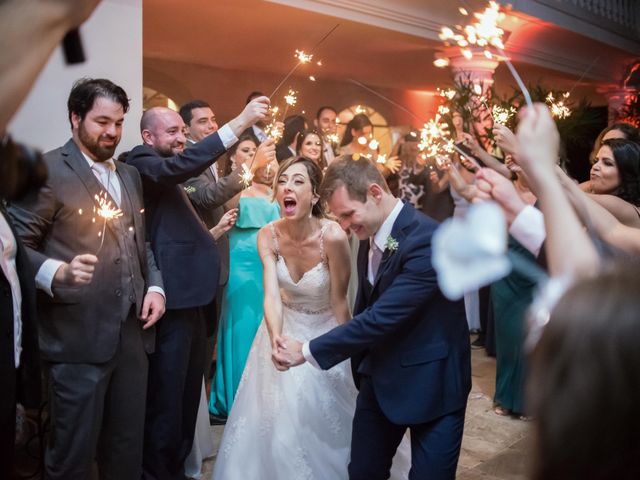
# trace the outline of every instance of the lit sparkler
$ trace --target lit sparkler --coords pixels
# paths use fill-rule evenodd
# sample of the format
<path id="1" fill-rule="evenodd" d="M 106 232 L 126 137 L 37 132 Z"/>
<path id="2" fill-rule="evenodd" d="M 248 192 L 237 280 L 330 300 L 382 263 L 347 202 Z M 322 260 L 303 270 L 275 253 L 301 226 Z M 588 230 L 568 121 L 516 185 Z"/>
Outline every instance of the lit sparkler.
<path id="1" fill-rule="evenodd" d="M 561 99 L 556 100 L 552 92 L 550 92 L 545 99 L 548 106 L 549 106 L 551 113 L 554 118 L 563 119 L 569 117 L 572 113 L 571 109 L 565 105 L 565 101 L 569 98 L 571 92 L 566 92 L 563 94 Z"/>
<path id="2" fill-rule="evenodd" d="M 241 166 L 243 172 L 241 175 L 240 183 L 246 188 L 250 187 L 254 176 L 250 169 L 247 165 L 243 163 Z"/>
<path id="3" fill-rule="evenodd" d="M 297 92 L 294 90 L 290 88 L 288 92 L 284 97 L 284 98 L 286 105 L 283 115 L 283 118 L 286 118 L 287 112 L 290 106 L 295 106 L 297 103 Z"/>
<path id="4" fill-rule="evenodd" d="M 312 60 L 313 56 L 313 54 L 308 54 L 301 50 L 295 50 L 295 54 L 294 56 L 298 59 L 300 64 L 303 64 L 308 63 Z"/>
<path id="5" fill-rule="evenodd" d="M 491 112 L 494 124 L 507 125 L 517 112 L 513 105 L 508 108 L 497 105 L 493 105 Z"/>
<path id="6" fill-rule="evenodd" d="M 453 141 L 450 137 L 450 133 L 446 124 L 441 122 L 441 114 L 436 114 L 435 118 L 427 122 L 420 131 L 420 141 L 418 145 L 419 150 L 423 152 L 428 157 L 435 158 L 439 155 L 445 155 L 453 152 L 454 148 Z"/>
<path id="7" fill-rule="evenodd" d="M 95 214 L 103 218 L 103 223 L 102 230 L 97 234 L 101 239 L 100 244 L 96 253 L 96 257 L 99 253 L 104 243 L 104 239 L 107 221 L 110 221 L 116 218 L 123 216 L 123 211 L 112 204 L 111 200 L 108 199 L 106 191 L 101 191 L 100 194 L 93 196 L 99 206 L 93 208 Z M 82 210 L 80 209 L 78 214 L 82 214 Z"/>

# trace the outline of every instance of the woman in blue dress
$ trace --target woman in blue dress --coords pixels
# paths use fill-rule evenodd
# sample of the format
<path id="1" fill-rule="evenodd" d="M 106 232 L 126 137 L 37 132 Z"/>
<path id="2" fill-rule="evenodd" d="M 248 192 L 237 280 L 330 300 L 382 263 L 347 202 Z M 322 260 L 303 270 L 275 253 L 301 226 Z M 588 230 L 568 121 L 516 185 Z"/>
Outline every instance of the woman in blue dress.
<path id="1" fill-rule="evenodd" d="M 217 340 L 217 358 L 216 371 L 209 403 L 209 412 L 218 417 L 226 417 L 231 408 L 236 391 L 242 375 L 247 357 L 257 330 L 263 317 L 263 290 L 262 265 L 258 254 L 256 239 L 259 229 L 272 221 L 281 218 L 278 203 L 272 201 L 271 185 L 277 170 L 277 162 L 255 171 L 252 187 L 246 189 L 232 201 L 238 209 L 238 217 L 234 226 L 228 231 L 230 254 L 230 274 L 223 298 Z M 249 165 L 257 147 L 255 140 L 249 137 L 242 137 L 229 155 L 231 169 L 240 168 L 242 164 Z"/>

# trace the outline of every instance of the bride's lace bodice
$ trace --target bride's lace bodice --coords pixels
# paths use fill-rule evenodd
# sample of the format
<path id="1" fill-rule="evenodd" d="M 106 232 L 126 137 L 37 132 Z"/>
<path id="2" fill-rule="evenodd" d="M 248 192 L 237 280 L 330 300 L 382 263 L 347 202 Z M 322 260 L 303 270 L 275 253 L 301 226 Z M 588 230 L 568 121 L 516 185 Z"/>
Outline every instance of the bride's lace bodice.
<path id="1" fill-rule="evenodd" d="M 274 225 L 270 224 L 273 236 L 277 259 L 276 261 L 277 273 L 282 302 L 284 307 L 294 311 L 310 315 L 325 314 L 331 309 L 330 298 L 330 276 L 324 249 L 323 237 L 328 224 L 323 225 L 320 234 L 320 262 L 309 270 L 296 282 L 292 279 L 284 257 L 280 254 L 277 236 Z"/>

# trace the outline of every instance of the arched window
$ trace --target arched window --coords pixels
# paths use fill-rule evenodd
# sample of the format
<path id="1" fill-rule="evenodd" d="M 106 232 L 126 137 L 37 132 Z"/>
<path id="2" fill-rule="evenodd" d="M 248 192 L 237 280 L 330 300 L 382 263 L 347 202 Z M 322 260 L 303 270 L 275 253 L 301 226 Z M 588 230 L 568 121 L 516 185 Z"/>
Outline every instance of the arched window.
<path id="1" fill-rule="evenodd" d="M 176 111 L 180 110 L 179 109 L 178 105 L 170 98 L 163 94 L 151 88 L 147 87 L 143 87 L 143 110 L 145 111 L 150 108 L 159 106 L 163 107 L 167 107 Z"/>
<path id="2" fill-rule="evenodd" d="M 357 114 L 363 113 L 368 117 L 373 125 L 373 130 L 374 138 L 378 141 L 380 154 L 388 154 L 391 150 L 393 145 L 393 141 L 391 137 L 391 129 L 388 125 L 387 120 L 378 112 L 369 106 L 363 105 L 354 105 L 339 112 L 337 120 L 339 124 L 338 128 L 338 132 L 342 139 L 347 123 Z"/>

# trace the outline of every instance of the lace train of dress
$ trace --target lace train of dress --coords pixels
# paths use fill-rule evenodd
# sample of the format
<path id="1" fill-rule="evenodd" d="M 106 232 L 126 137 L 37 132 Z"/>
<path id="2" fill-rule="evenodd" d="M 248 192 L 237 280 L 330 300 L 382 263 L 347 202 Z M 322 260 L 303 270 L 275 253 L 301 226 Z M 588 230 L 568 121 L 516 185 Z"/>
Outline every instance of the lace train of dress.
<path id="1" fill-rule="evenodd" d="M 347 479 L 352 423 L 357 393 L 351 374 L 349 361 L 344 362 L 327 371 L 320 370 L 306 363 L 285 372 L 277 371 L 272 362 L 269 336 L 264 321 L 259 328 L 253 343 L 223 435 L 215 466 L 213 478 L 219 480 L 245 479 L 250 480 L 331 480 Z M 282 256 L 278 256 L 277 271 L 283 305 L 283 334 L 304 342 L 324 333 L 338 325 L 330 307 L 329 272 L 324 260 L 304 274 L 298 282 L 293 281 Z M 393 464 L 392 479 L 407 478 L 410 465 L 409 443 L 406 435 Z"/>

